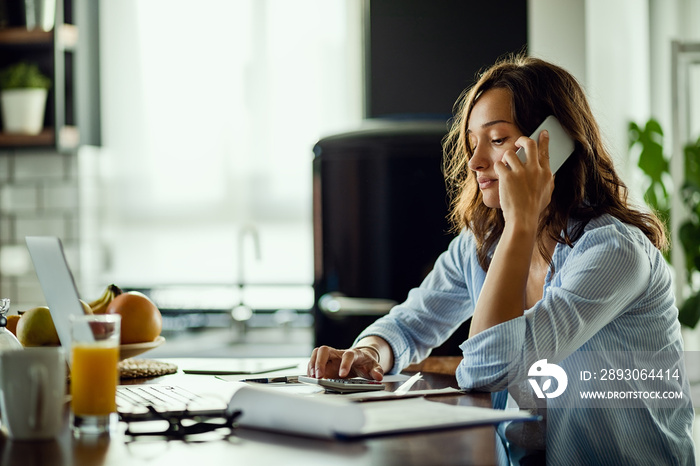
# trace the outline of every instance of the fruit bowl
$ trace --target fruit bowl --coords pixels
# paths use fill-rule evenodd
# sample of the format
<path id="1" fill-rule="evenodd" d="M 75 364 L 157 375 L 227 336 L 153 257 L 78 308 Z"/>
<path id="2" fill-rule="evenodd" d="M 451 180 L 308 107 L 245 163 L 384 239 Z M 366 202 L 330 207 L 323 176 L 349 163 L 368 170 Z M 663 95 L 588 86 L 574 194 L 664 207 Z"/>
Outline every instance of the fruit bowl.
<path id="1" fill-rule="evenodd" d="M 165 338 L 159 335 L 154 341 L 141 343 L 125 344 L 120 345 L 120 360 L 122 360 L 133 357 L 155 348 L 159 346 L 165 342 Z"/>

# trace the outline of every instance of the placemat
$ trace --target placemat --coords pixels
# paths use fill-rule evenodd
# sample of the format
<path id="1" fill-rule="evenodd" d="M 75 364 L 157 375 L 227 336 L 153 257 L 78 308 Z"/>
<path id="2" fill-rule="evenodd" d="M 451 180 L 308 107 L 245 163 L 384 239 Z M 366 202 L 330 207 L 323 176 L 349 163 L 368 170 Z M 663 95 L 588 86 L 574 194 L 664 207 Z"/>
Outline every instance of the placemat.
<path id="1" fill-rule="evenodd" d="M 119 362 L 118 367 L 121 379 L 127 379 L 147 377 L 160 376 L 168 374 L 176 373 L 178 369 L 177 365 L 160 361 L 145 359 L 136 359 L 128 358 Z"/>

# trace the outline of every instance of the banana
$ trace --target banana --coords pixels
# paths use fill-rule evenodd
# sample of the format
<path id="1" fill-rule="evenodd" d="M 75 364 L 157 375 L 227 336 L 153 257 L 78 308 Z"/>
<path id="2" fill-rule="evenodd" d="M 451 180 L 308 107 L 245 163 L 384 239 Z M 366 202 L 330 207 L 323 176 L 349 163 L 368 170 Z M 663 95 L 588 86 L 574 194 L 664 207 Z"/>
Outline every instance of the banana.
<path id="1" fill-rule="evenodd" d="M 122 290 L 118 286 L 111 284 L 106 287 L 103 293 L 100 297 L 93 301 L 88 304 L 92 310 L 94 314 L 99 314 L 104 313 L 112 300 L 118 295 L 122 294 Z"/>
<path id="2" fill-rule="evenodd" d="M 110 290 L 108 286 L 103 292 L 103 294 L 98 298 L 97 299 L 90 302 L 87 304 L 92 308 L 94 308 L 98 306 L 101 302 L 109 298 Z"/>
<path id="3" fill-rule="evenodd" d="M 108 303 L 111 299 L 111 291 L 109 286 L 105 288 L 105 289 L 100 297 L 95 300 L 88 303 L 89 307 L 94 310 L 98 308 L 102 307 L 103 303 Z"/>

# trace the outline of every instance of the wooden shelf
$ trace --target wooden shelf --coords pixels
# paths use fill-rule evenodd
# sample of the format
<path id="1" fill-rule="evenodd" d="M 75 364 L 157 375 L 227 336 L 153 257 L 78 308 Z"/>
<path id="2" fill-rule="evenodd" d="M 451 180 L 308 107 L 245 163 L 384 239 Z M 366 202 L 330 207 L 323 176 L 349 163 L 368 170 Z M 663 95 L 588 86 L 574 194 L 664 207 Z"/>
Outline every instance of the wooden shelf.
<path id="1" fill-rule="evenodd" d="M 53 31 L 45 31 L 37 29 L 33 30 L 27 30 L 26 28 L 16 27 L 0 29 L 0 44 L 9 45 L 52 44 L 53 40 Z"/>
<path id="2" fill-rule="evenodd" d="M 74 126 L 64 126 L 59 132 L 58 142 L 56 136 L 54 128 L 44 128 L 41 133 L 34 135 L 15 133 L 10 133 L 0 132 L 0 149 L 10 147 L 57 147 L 63 150 L 68 150 L 77 148 L 80 141 L 80 137 L 78 128 Z"/>
<path id="3" fill-rule="evenodd" d="M 51 45 L 54 40 L 54 31 L 46 31 L 38 29 L 33 30 L 29 30 L 19 27 L 0 29 L 0 45 L 11 46 L 38 45 Z M 58 45 L 65 50 L 73 49 L 77 45 L 78 37 L 78 28 L 74 25 L 68 24 L 57 25 L 56 34 Z"/>
<path id="4" fill-rule="evenodd" d="M 36 135 L 23 134 L 19 133 L 10 133 L 0 132 L 0 147 L 20 147 L 43 146 L 55 146 L 55 133 L 53 128 L 45 128 L 42 132 Z"/>

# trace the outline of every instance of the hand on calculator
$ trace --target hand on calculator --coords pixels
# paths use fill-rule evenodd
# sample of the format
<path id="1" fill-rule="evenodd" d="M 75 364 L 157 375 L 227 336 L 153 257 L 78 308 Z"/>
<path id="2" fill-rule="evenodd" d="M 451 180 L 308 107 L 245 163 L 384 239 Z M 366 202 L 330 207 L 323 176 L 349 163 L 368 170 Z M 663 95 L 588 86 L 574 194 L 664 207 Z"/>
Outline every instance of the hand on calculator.
<path id="1" fill-rule="evenodd" d="M 379 381 L 383 379 L 384 372 L 378 360 L 378 352 L 368 347 L 357 347 L 344 350 L 340 350 L 326 346 L 321 346 L 313 350 L 307 369 L 307 375 L 316 378 L 326 378 L 331 379 L 353 377 L 361 377 L 366 379 Z"/>
<path id="2" fill-rule="evenodd" d="M 380 382 L 364 379 L 357 378 L 343 379 L 338 378 L 334 379 L 317 378 L 305 376 L 299 376 L 298 380 L 299 382 L 318 385 L 326 389 L 327 391 L 341 393 L 352 393 L 370 391 L 383 390 L 387 387 Z"/>

